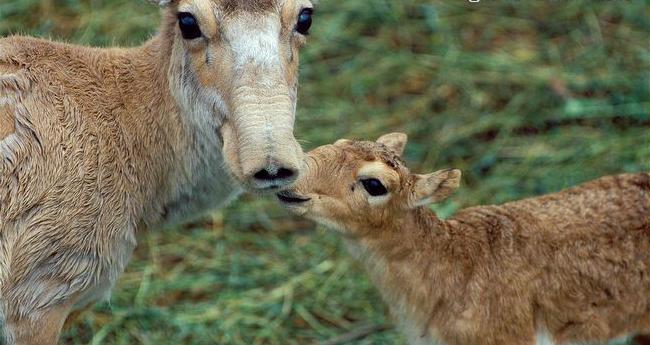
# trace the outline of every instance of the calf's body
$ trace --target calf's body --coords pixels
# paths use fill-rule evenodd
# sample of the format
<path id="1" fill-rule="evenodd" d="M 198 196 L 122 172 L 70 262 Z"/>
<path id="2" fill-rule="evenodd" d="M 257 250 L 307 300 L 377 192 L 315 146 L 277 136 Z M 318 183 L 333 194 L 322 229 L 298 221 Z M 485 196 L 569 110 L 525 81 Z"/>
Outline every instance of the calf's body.
<path id="1" fill-rule="evenodd" d="M 494 206 L 473 207 L 459 211 L 451 219 L 441 220 L 422 203 L 442 200 L 458 185 L 459 171 L 447 170 L 427 175 L 411 175 L 397 155 L 386 150 L 394 141 L 379 138 L 381 143 L 344 141 L 312 151 L 308 156 L 308 171 L 291 192 L 280 193 L 279 197 L 291 210 L 321 222 L 343 233 L 351 254 L 363 263 L 411 344 L 485 345 L 596 344 L 650 330 L 650 176 L 646 172 L 605 177 L 556 193 Z M 326 189 L 320 181 L 338 170 L 334 177 L 342 188 Z M 381 181 L 386 189 L 378 189 L 370 179 Z M 393 150 L 401 153 L 403 143 Z"/>

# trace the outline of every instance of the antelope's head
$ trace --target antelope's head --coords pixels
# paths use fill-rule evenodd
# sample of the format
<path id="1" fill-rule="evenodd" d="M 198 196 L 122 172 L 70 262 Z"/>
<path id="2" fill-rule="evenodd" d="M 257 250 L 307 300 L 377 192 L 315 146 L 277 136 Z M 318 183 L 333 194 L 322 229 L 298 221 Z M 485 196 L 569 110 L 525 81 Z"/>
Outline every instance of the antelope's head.
<path id="1" fill-rule="evenodd" d="M 299 50 L 305 42 L 311 26 L 313 7 L 309 0 L 160 0 L 159 4 L 165 7 L 166 35 L 172 43 L 168 78 L 175 97 L 184 112 L 190 114 L 199 125 L 217 127 L 223 142 L 222 150 L 229 170 L 244 186 L 257 191 L 280 189 L 290 185 L 298 176 L 302 167 L 303 153 L 293 134 L 297 98 Z"/>
<path id="2" fill-rule="evenodd" d="M 362 236 L 379 232 L 390 220 L 399 219 L 402 214 L 414 208 L 445 199 L 459 186 L 461 170 L 453 169 L 442 170 L 425 175 L 411 173 L 400 157 L 405 146 L 407 138 L 403 133 L 392 133 L 380 137 L 376 142 L 362 141 L 340 140 L 333 144 L 319 147 L 308 153 L 306 168 L 301 177 L 292 188 L 281 192 L 277 196 L 281 203 L 295 213 L 312 219 L 328 227 L 352 236 Z"/>

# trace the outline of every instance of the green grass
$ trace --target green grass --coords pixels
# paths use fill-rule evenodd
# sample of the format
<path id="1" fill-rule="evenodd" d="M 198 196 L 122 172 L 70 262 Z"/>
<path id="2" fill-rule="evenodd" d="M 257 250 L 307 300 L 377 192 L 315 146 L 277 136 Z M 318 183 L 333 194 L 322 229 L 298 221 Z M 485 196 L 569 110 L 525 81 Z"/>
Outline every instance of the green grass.
<path id="1" fill-rule="evenodd" d="M 342 137 L 373 138 L 390 131 L 405 131 L 411 136 L 405 157 L 418 172 L 454 166 L 464 171 L 463 185 L 448 202 L 434 207 L 444 217 L 463 207 L 484 203 L 496 203 L 558 190 L 606 174 L 650 170 L 650 1 L 482 1 L 476 5 L 465 1 L 389 0 L 321 0 L 310 40 L 302 55 L 301 88 L 296 132 L 306 150 Z M 140 245 L 108 304 L 101 304 L 81 314 L 62 337 L 67 344 L 307 344 L 325 340 L 363 325 L 390 323 L 387 311 L 361 269 L 346 254 L 336 236 L 292 217 L 277 207 L 272 200 L 245 196 L 207 222 L 172 231 L 153 231 L 140 237 Z M 155 32 L 159 13 L 142 0 L 2 0 L 0 7 L 0 34 L 23 33 L 101 46 L 138 44 Z M 348 344 L 404 344 L 396 330 L 385 330 Z"/>

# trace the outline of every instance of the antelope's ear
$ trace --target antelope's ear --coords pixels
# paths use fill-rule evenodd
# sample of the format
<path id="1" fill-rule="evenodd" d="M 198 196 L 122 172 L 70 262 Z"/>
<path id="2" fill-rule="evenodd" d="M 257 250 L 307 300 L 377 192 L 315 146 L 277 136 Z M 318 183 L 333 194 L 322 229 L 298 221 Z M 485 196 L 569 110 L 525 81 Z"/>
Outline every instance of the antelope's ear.
<path id="1" fill-rule="evenodd" d="M 386 134 L 378 138 L 376 142 L 382 144 L 386 146 L 392 150 L 400 156 L 402 155 L 408 139 L 407 135 L 403 133 L 396 132 L 392 133 Z"/>
<path id="2" fill-rule="evenodd" d="M 409 204 L 409 206 L 413 208 L 442 201 L 451 195 L 459 186 L 461 177 L 461 171 L 457 169 L 447 169 L 424 175 L 415 175 L 415 182 L 413 185 L 413 197 Z"/>
<path id="3" fill-rule="evenodd" d="M 169 4 L 175 0 L 147 0 L 151 3 L 157 5 L 161 7 L 167 6 Z"/>

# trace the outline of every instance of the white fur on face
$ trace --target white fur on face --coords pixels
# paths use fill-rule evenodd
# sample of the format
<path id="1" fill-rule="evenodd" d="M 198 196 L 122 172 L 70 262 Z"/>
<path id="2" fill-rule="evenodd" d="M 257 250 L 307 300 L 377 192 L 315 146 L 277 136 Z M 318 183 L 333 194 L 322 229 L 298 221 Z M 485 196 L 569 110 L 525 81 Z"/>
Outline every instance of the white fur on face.
<path id="1" fill-rule="evenodd" d="M 387 193 L 389 194 L 378 196 L 370 196 L 368 197 L 368 201 L 371 206 L 377 206 L 386 204 L 390 199 L 390 193 Z"/>
<path id="2" fill-rule="evenodd" d="M 280 21 L 276 14 L 269 14 L 263 17 L 259 16 L 255 18 L 256 25 L 251 25 L 250 21 L 245 18 L 239 18 L 233 21 L 225 28 L 225 36 L 231 47 L 234 60 L 236 74 L 242 72 L 248 65 L 260 71 L 274 71 L 277 73 L 258 73 L 256 82 L 262 85 L 271 87 L 279 81 L 272 77 L 278 77 L 282 69 L 281 65 L 280 38 L 281 30 Z"/>
<path id="3" fill-rule="evenodd" d="M 385 164 L 381 162 L 375 161 L 376 162 L 371 162 L 364 165 L 358 170 L 358 176 L 361 177 L 367 176 L 368 177 L 375 177 L 384 175 L 391 169 Z"/>

